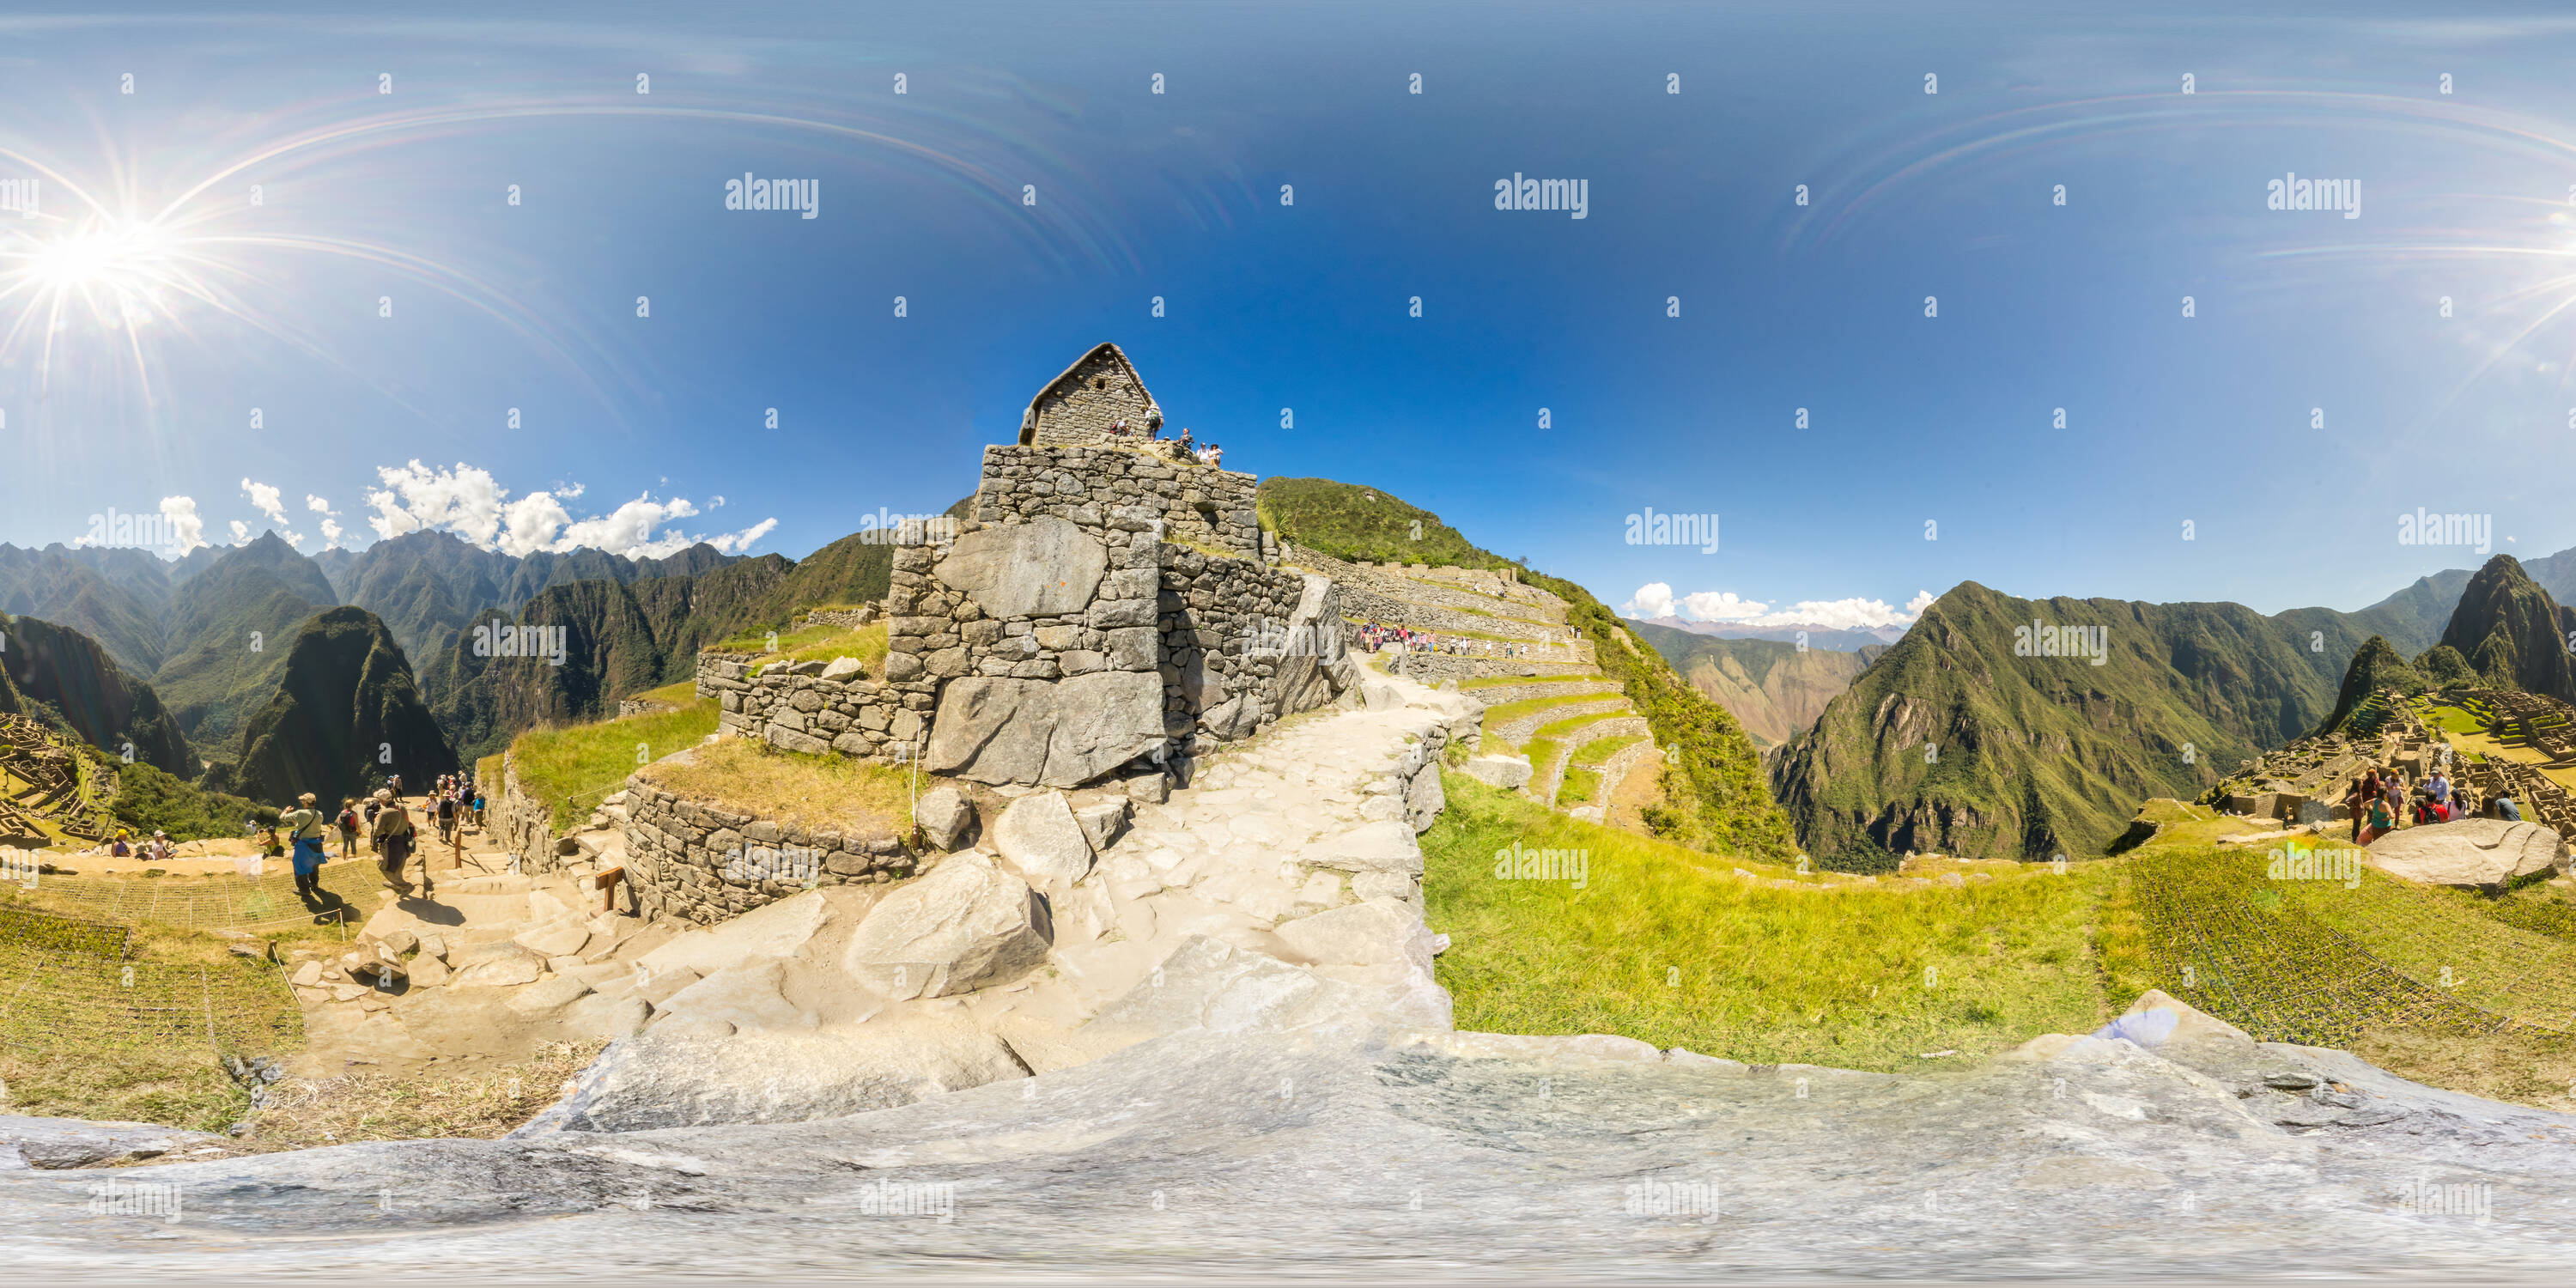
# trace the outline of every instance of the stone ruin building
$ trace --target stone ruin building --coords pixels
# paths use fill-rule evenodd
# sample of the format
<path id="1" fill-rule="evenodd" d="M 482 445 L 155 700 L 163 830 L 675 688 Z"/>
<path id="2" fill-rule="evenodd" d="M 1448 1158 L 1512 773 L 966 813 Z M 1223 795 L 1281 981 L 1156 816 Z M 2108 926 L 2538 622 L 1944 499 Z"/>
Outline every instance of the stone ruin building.
<path id="1" fill-rule="evenodd" d="M 1113 342 L 1098 345 L 1039 390 L 1024 413 L 1018 439 L 1020 446 L 1051 447 L 1121 441 L 1112 428 L 1124 420 L 1130 437 L 1141 439 L 1162 427 L 1163 415 L 1131 362 Z"/>
<path id="2" fill-rule="evenodd" d="M 1016 443 L 987 446 L 971 514 L 950 544 L 899 546 L 886 601 L 890 649 L 880 678 L 828 674 L 820 662 L 754 671 L 750 655 L 701 654 L 699 691 L 719 695 L 724 728 L 786 749 L 899 763 L 918 757 L 926 770 L 984 784 L 1071 787 L 1113 778 L 1161 775 L 1209 744 L 1249 737 L 1295 711 L 1360 700 L 1358 666 L 1347 657 L 1342 588 L 1332 578 L 1280 566 L 1277 544 L 1258 524 L 1253 475 L 1207 467 L 1108 431 L 1115 422 L 1159 427 L 1162 413 L 1123 352 L 1104 342 L 1044 387 L 1030 403 Z"/>

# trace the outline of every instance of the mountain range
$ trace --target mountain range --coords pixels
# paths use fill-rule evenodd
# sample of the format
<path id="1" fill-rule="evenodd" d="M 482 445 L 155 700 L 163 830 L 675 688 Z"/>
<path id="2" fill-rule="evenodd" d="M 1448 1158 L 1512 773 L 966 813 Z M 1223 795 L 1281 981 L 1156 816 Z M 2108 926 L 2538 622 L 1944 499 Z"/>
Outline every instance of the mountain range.
<path id="1" fill-rule="evenodd" d="M 1758 747 L 1766 749 L 1782 744 L 1814 724 L 1832 698 L 1845 691 L 1888 646 L 1872 642 L 1853 652 L 1759 638 L 1728 638 L 1691 633 L 1650 621 L 1630 620 L 1629 626 L 1661 653 L 1686 682 L 1733 714 Z"/>
<path id="2" fill-rule="evenodd" d="M 2446 637 L 2466 637 L 2496 660 L 2549 643 L 2559 613 L 2510 556 L 2498 556 L 2476 574 L 2455 570 L 2424 579 L 2362 611 L 2301 608 L 2267 616 L 2237 604 L 2014 598 L 1970 581 L 1952 589 L 1772 761 L 1772 787 L 1809 851 L 1829 866 L 1880 871 L 1911 849 L 1984 859 L 2100 854 L 2149 796 L 2189 798 L 2250 757 L 2319 728 L 2333 713 L 2352 661 L 2374 637 L 2393 657 L 2424 652 Z"/>

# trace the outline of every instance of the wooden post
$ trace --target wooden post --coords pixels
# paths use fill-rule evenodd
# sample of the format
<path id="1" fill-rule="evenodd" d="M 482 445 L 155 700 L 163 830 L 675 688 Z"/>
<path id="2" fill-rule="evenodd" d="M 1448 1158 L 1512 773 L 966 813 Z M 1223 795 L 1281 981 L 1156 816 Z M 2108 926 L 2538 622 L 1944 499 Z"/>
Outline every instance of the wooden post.
<path id="1" fill-rule="evenodd" d="M 593 886 L 602 893 L 603 900 L 602 913 L 615 912 L 615 886 L 625 882 L 626 874 L 624 866 L 601 871 L 592 878 Z"/>

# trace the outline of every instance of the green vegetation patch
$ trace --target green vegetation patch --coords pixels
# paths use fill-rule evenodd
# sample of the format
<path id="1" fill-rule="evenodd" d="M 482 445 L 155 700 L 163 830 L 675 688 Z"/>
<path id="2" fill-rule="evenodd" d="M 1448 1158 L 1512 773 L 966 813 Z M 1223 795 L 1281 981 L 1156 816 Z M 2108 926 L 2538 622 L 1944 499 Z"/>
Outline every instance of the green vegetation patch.
<path id="1" fill-rule="evenodd" d="M 653 765 L 643 777 L 660 788 L 693 800 L 716 801 L 753 816 L 807 828 L 835 828 L 847 834 L 882 835 L 910 828 L 912 776 L 904 769 L 836 756 L 812 756 L 779 750 L 759 741 L 732 737 L 702 749 L 685 763 Z M 936 784 L 936 779 L 922 783 L 923 791 Z"/>
<path id="2" fill-rule="evenodd" d="M 1464 693 L 1485 689 L 1554 683 L 1599 681 L 1602 677 L 1595 675 L 1556 675 L 1528 677 L 1508 676 L 1485 677 L 1467 680 L 1460 683 L 1459 687 Z"/>
<path id="3" fill-rule="evenodd" d="M 1568 769 L 1561 782 L 1556 802 L 1560 806 L 1572 806 L 1590 802 L 1599 784 L 1599 774 L 1593 769 L 1577 767 Z"/>
<path id="4" fill-rule="evenodd" d="M 1640 736 L 1628 735 L 1596 739 L 1584 744 L 1573 753 L 1569 763 L 1578 766 L 1603 766 L 1622 749 L 1646 740 Z"/>
<path id="5" fill-rule="evenodd" d="M 165 831 L 174 841 L 241 836 L 245 818 L 265 824 L 276 820 L 278 808 L 220 792 L 208 791 L 148 765 L 138 763 L 117 767 L 120 786 L 112 808 L 115 818 L 139 837 L 148 837 L 153 830 Z"/>
<path id="6" fill-rule="evenodd" d="M 1433 513 L 1407 503 L 1385 491 L 1325 479 L 1271 477 L 1259 483 L 1256 508 L 1261 525 L 1298 544 L 1347 561 L 1497 569 L 1513 566 L 1510 561 L 1477 547 Z"/>
<path id="7" fill-rule="evenodd" d="M 1954 889 L 1778 888 L 1734 874 L 1730 863 L 1663 841 L 1567 818 L 1460 775 L 1443 775 L 1449 806 L 1424 839 L 1428 924 L 1453 939 L 1437 966 L 1462 1030 L 1541 1034 L 1613 1033 L 1749 1062 L 1797 1061 L 1859 1069 L 1919 1071 L 1991 1055 L 2046 1032 L 2091 1032 L 2109 1016 L 2091 959 L 2091 914 L 2116 880 L 2112 865 L 2074 865 L 2062 876 L 2043 866 Z M 1581 851 L 1585 881 L 1496 879 L 1497 851 Z"/>
<path id="8" fill-rule="evenodd" d="M 703 741 L 718 728 L 719 707 L 715 699 L 690 698 L 675 709 L 574 726 L 533 730 L 519 735 L 510 745 L 509 757 L 522 790 L 552 803 L 552 826 L 557 832 L 569 831 L 589 815 L 599 799 L 616 791 L 625 778 L 652 760 Z"/>

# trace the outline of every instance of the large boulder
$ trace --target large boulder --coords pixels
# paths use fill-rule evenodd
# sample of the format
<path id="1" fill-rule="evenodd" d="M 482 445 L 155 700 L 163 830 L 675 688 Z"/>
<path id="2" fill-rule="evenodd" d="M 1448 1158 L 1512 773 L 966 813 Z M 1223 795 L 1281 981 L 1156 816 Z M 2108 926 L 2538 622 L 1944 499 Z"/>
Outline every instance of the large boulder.
<path id="1" fill-rule="evenodd" d="M 1503 790 L 1516 790 L 1525 786 L 1533 778 L 1534 766 L 1527 758 L 1515 756 L 1488 755 L 1469 758 L 1461 769 L 1465 774 Z"/>
<path id="2" fill-rule="evenodd" d="M 1416 773 L 1408 786 L 1405 797 L 1406 807 L 1413 828 L 1417 834 L 1428 830 L 1445 807 L 1445 791 L 1442 785 L 1439 764 L 1431 763 L 1424 766 Z"/>
<path id="3" fill-rule="evenodd" d="M 942 785 L 922 795 L 915 805 L 914 816 L 930 843 L 944 851 L 956 849 L 973 828 L 977 820 L 973 803 L 955 785 Z"/>
<path id="4" fill-rule="evenodd" d="M 1265 689 L 1271 710 L 1283 716 L 1317 708 L 1329 703 L 1334 695 L 1331 680 L 1320 660 L 1312 655 L 1291 655 L 1279 659 Z"/>
<path id="5" fill-rule="evenodd" d="M 1031 878 L 1050 885 L 1070 885 L 1089 872 L 1095 850 L 1062 792 L 1046 792 L 1023 797 L 1011 803 L 1002 813 L 995 827 L 994 842 L 1005 858 Z"/>
<path id="6" fill-rule="evenodd" d="M 1164 738 L 1162 684 L 1154 672 L 1101 671 L 1052 682 L 991 677 L 965 677 L 950 682 L 942 692 L 924 764 L 929 771 L 978 782 L 1069 787 L 1092 782 L 1160 745 Z"/>
<path id="7" fill-rule="evenodd" d="M 1261 697 L 1256 693 L 1246 691 L 1201 714 L 1198 724 L 1220 741 L 1235 741 L 1250 736 L 1257 728 L 1265 713 Z"/>
<path id="8" fill-rule="evenodd" d="M 2369 863 L 2393 875 L 2416 882 L 2498 892 L 2520 879 L 2568 866 L 2568 846 L 2555 830 L 2533 823 L 2488 819 L 2467 819 L 2448 823 L 2419 825 L 2385 835 L 2365 847 Z"/>
<path id="9" fill-rule="evenodd" d="M 941 692 L 923 762 L 926 771 L 988 783 L 1037 783 L 1044 773 L 1049 739 L 1055 723 L 1054 685 L 1043 681 L 977 676 L 951 680 Z"/>
<path id="10" fill-rule="evenodd" d="M 1054 685 L 1055 714 L 1043 776 L 1037 781 L 1047 786 L 1076 786 L 1095 781 L 1164 743 L 1164 695 L 1160 676 L 1153 672 L 1105 671 L 1069 678 Z"/>
<path id="11" fill-rule="evenodd" d="M 860 1024 L 805 1028 L 755 1028 L 722 1036 L 658 1024 L 613 1044 L 577 1077 L 575 1092 L 513 1135 L 527 1137 L 558 1131 L 625 1132 L 717 1124 L 790 1122 L 839 1117 L 909 1104 L 930 1096 L 1029 1075 L 1004 1042 L 961 1018 L 908 1014 L 883 1016 Z"/>
<path id="12" fill-rule="evenodd" d="M 1014 977 L 1043 961 L 1053 935 L 1044 904 L 1028 885 L 979 852 L 948 856 L 931 873 L 885 896 L 860 922 L 843 957 L 845 971 L 875 992 L 897 1000 L 961 993 Z"/>
<path id="13" fill-rule="evenodd" d="M 1090 606 L 1107 566 L 1107 551 L 1098 541 L 1067 520 L 1049 516 L 1026 523 L 989 526 L 960 536 L 933 570 L 941 582 L 970 596 L 986 615 L 998 619 L 1076 614 Z"/>

